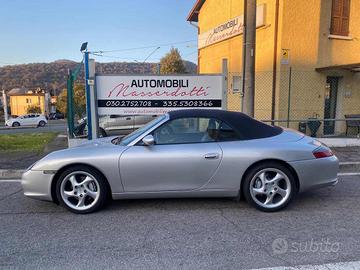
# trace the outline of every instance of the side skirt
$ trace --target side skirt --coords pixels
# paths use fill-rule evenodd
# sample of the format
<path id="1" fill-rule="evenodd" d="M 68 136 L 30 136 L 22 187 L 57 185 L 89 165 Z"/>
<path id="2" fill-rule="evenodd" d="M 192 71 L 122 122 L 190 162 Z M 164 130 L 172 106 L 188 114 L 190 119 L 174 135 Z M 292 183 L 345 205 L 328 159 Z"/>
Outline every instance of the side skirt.
<path id="1" fill-rule="evenodd" d="M 196 191 L 170 191 L 148 192 L 130 192 L 116 193 L 112 193 L 112 197 L 114 200 L 125 199 L 134 199 L 157 198 L 184 198 L 207 197 L 236 197 L 239 195 L 239 191 L 235 190 L 198 190 Z"/>

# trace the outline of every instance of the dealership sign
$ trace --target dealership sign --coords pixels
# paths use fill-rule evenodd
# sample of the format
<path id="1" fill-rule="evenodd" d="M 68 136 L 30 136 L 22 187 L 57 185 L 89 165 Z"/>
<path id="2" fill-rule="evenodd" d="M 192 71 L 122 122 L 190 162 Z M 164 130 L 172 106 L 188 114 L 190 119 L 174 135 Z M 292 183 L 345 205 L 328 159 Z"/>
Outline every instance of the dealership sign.
<path id="1" fill-rule="evenodd" d="M 112 76 L 102 75 L 96 75 L 96 85 L 98 113 L 102 115 L 107 114 L 161 114 L 174 109 L 199 108 L 221 108 L 222 104 L 222 92 L 223 76 L 219 75 L 207 75 L 193 76 L 189 75 L 173 76 L 126 76 L 116 75 Z"/>
<path id="2" fill-rule="evenodd" d="M 203 33 L 198 36 L 198 47 L 203 48 L 216 43 L 238 35 L 243 34 L 244 19 L 244 15 L 241 15 L 219 25 L 214 28 L 207 31 Z M 265 25 L 265 5 L 263 4 L 257 6 L 256 21 L 256 26 L 257 28 Z"/>

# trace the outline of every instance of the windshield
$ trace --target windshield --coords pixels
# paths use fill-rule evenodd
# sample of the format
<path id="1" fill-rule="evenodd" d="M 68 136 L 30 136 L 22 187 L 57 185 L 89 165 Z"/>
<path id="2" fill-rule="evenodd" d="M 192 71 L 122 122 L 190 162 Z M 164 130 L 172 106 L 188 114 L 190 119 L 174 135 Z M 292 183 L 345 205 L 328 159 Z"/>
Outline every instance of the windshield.
<path id="1" fill-rule="evenodd" d="M 140 135 L 148 130 L 152 128 L 156 125 L 162 121 L 166 118 L 166 115 L 162 115 L 157 118 L 151 121 L 142 127 L 134 131 L 126 136 L 122 138 L 119 144 L 122 145 L 126 145 L 132 141 Z"/>

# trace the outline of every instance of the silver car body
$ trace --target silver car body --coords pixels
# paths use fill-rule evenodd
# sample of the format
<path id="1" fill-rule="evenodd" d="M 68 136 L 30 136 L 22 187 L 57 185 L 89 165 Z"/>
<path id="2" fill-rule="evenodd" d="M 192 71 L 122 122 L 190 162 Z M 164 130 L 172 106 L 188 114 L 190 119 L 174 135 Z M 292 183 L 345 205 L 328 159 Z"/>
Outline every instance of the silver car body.
<path id="1" fill-rule="evenodd" d="M 337 184 L 338 159 L 334 156 L 316 159 L 311 152 L 321 145 L 314 139 L 292 130 L 285 130 L 280 134 L 273 137 L 260 139 L 236 141 L 165 145 L 141 146 L 135 145 L 154 130 L 169 120 L 168 114 L 147 130 L 135 136 L 127 145 L 118 145 L 111 143 L 114 137 L 101 138 L 77 147 L 54 152 L 43 158 L 27 170 L 23 175 L 22 183 L 25 195 L 31 197 L 44 200 L 56 200 L 52 186 L 56 177 L 64 168 L 77 164 L 88 165 L 97 169 L 105 176 L 109 183 L 113 199 L 139 198 L 184 197 L 230 197 L 239 195 L 242 180 L 245 172 L 252 165 L 265 160 L 277 160 L 288 164 L 296 174 L 298 180 L 300 192 L 313 188 Z M 214 158 L 208 159 L 206 155 L 213 155 Z"/>

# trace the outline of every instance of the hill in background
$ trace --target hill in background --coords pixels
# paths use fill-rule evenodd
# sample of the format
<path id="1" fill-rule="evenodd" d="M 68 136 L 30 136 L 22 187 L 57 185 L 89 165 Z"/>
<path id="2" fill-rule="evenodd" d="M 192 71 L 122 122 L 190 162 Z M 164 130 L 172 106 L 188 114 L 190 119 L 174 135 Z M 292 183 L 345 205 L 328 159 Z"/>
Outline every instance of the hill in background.
<path id="1" fill-rule="evenodd" d="M 59 94 L 66 86 L 66 81 L 68 69 L 74 70 L 78 64 L 73 61 L 61 59 L 50 63 L 40 63 L 17 65 L 13 65 L 0 67 L 0 89 L 4 89 L 8 91 L 16 87 L 23 87 L 31 89 L 40 88 L 50 91 L 53 94 Z M 104 74 L 155 74 L 157 69 L 157 63 L 146 63 L 124 62 L 116 62 L 102 63 L 96 62 L 96 72 Z M 190 74 L 195 74 L 197 71 L 197 65 L 188 61 L 184 61 L 186 68 L 186 72 Z M 83 66 L 78 78 L 78 82 L 83 82 Z"/>

